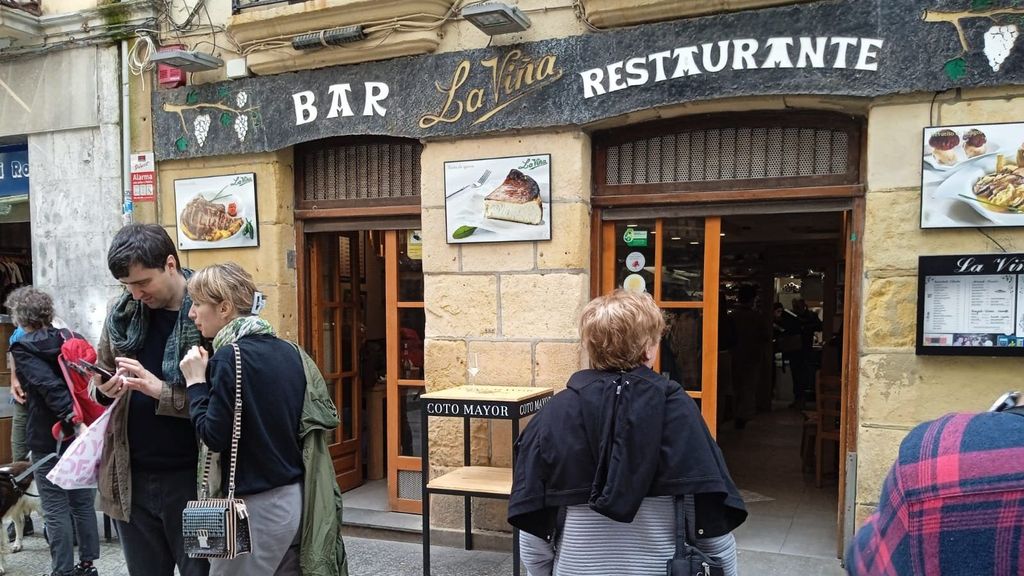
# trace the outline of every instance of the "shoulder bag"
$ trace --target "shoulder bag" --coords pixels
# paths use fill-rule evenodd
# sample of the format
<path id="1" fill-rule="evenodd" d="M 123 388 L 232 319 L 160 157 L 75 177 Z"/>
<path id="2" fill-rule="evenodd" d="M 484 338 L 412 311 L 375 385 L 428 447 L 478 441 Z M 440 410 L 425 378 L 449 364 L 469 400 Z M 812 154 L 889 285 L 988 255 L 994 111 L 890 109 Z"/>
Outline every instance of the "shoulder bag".
<path id="1" fill-rule="evenodd" d="M 724 576 L 724 570 L 719 560 L 706 554 L 697 548 L 687 543 L 688 524 L 686 520 L 684 496 L 677 496 L 675 500 L 676 522 L 676 548 L 674 557 L 667 561 L 667 576 Z"/>
<path id="2" fill-rule="evenodd" d="M 241 389 L 242 385 L 240 349 L 236 344 L 232 344 L 235 356 L 235 401 L 227 498 L 209 498 L 209 476 L 213 452 L 208 452 L 204 465 L 200 496 L 198 500 L 188 501 L 182 513 L 182 525 L 185 551 L 190 558 L 229 559 L 252 552 L 247 509 L 244 500 L 234 498 L 236 465 L 240 433 L 242 408 Z"/>

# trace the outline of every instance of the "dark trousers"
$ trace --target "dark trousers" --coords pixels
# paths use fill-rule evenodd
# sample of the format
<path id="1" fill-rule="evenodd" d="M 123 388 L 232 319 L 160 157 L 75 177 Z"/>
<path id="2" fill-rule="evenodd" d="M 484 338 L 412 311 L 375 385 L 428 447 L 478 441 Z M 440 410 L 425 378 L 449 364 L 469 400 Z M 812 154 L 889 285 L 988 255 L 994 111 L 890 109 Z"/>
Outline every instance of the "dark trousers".
<path id="1" fill-rule="evenodd" d="M 130 576 L 173 576 L 176 564 L 181 576 L 207 576 L 209 572 L 209 562 L 203 559 L 191 559 L 184 553 L 181 520 L 186 501 L 196 499 L 196 469 L 190 468 L 185 470 L 149 472 L 132 470 L 132 501 L 130 522 L 118 522 L 118 531 Z"/>
<path id="2" fill-rule="evenodd" d="M 94 489 L 83 489 L 65 490 L 51 483 L 46 477 L 56 464 L 58 459 L 53 458 L 33 472 L 42 508 L 45 515 L 45 524 L 49 540 L 52 574 L 71 574 L 74 568 L 74 540 L 76 529 L 78 534 L 79 556 L 81 561 L 93 561 L 99 557 L 99 540 Z M 32 458 L 34 463 L 47 455 L 33 453 Z"/>
<path id="3" fill-rule="evenodd" d="M 790 358 L 790 365 L 792 372 L 793 389 L 794 399 L 796 403 L 801 404 L 807 399 L 808 391 L 813 391 L 815 383 L 815 368 L 812 360 L 811 353 L 798 352 L 793 354 Z"/>

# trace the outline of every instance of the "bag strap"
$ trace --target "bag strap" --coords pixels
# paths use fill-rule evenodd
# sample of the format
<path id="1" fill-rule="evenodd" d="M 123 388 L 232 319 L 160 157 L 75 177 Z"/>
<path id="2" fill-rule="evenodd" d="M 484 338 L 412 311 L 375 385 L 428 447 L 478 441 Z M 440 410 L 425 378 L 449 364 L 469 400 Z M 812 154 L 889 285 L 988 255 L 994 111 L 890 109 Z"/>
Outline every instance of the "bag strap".
<path id="1" fill-rule="evenodd" d="M 238 443 L 240 438 L 242 405 L 241 390 L 242 379 L 241 374 L 241 360 L 239 347 L 236 343 L 232 343 L 235 359 L 235 401 L 232 432 L 232 441 L 229 470 L 228 499 L 234 499 L 236 465 L 237 461 Z M 212 451 L 207 449 L 202 475 L 200 499 L 209 499 L 209 476 L 212 463 Z"/>
<path id="2" fill-rule="evenodd" d="M 233 422 L 229 477 L 228 499 L 234 499 L 235 483 L 235 477 L 239 439 L 241 430 L 242 399 L 241 392 L 242 383 L 241 368 L 241 361 L 240 350 L 237 343 L 232 343 L 235 359 L 235 406 Z"/>
<path id="3" fill-rule="evenodd" d="M 674 498 L 676 526 L 676 545 L 674 558 L 680 559 L 685 557 L 685 553 L 689 547 L 686 540 L 688 531 L 688 524 L 685 512 L 685 495 L 680 495 Z"/>

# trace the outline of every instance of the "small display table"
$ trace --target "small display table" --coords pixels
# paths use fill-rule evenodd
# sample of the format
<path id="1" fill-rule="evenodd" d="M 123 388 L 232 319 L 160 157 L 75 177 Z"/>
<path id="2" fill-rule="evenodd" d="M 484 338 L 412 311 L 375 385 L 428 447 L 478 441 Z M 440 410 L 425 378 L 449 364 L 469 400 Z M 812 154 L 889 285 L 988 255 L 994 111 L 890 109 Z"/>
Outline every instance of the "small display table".
<path id="1" fill-rule="evenodd" d="M 473 549 L 471 497 L 506 499 L 510 496 L 513 476 L 511 468 L 471 466 L 470 420 L 475 419 L 512 420 L 512 446 L 520 432 L 520 419 L 533 414 L 549 401 L 553 393 L 551 387 L 461 386 L 422 395 L 422 439 L 423 575 L 430 576 L 430 494 L 458 495 L 464 497 L 465 550 Z M 429 481 L 429 421 L 430 417 L 454 417 L 463 419 L 463 466 Z M 513 527 L 513 574 L 518 576 L 520 572 L 519 531 Z"/>

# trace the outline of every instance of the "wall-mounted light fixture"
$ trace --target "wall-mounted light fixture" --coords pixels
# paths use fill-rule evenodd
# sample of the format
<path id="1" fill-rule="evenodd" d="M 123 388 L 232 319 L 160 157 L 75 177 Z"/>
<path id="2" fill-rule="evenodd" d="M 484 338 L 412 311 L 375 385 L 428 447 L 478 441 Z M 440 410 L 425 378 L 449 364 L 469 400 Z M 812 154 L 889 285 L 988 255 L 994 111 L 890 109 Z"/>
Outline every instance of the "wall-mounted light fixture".
<path id="1" fill-rule="evenodd" d="M 362 26 L 354 25 L 298 35 L 292 38 L 292 48 L 296 50 L 305 50 L 331 46 L 335 46 L 358 41 L 365 39 Z"/>
<path id="2" fill-rule="evenodd" d="M 223 66 L 223 61 L 215 56 L 201 52 L 185 50 L 174 49 L 156 52 L 149 57 L 151 62 L 175 67 L 188 72 L 195 72 L 213 70 Z"/>
<path id="3" fill-rule="evenodd" d="M 493 35 L 522 32 L 530 28 L 531 24 L 529 19 L 518 7 L 510 6 L 500 2 L 477 4 L 465 7 L 460 11 L 463 17 L 486 34 Z"/>

